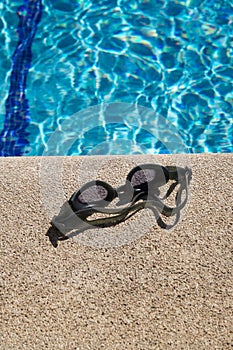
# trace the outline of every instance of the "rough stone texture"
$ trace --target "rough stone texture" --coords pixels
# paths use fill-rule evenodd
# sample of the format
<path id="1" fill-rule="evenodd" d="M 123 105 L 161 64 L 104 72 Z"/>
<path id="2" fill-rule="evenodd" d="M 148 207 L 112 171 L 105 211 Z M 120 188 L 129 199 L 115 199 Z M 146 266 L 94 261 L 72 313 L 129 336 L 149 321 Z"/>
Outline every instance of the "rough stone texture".
<path id="1" fill-rule="evenodd" d="M 18 349 L 62 349 L 69 350 L 108 349 L 146 349 L 230 349 L 232 344 L 232 264 L 233 192 L 233 154 L 202 154 L 190 156 L 193 173 L 190 200 L 182 221 L 170 232 L 158 228 L 156 223 L 145 233 L 128 244 L 105 247 L 72 239 L 58 242 L 56 249 L 45 235 L 49 227 L 49 214 L 44 207 L 45 196 L 41 190 L 42 173 L 47 173 L 48 197 L 59 191 L 55 171 L 56 158 L 0 158 L 1 190 L 0 208 L 1 212 L 1 349 L 7 350 Z M 98 165 L 98 173 L 101 178 L 115 184 L 122 183 L 129 169 L 134 165 L 152 160 L 156 163 L 167 164 L 173 160 L 171 156 L 114 157 L 67 157 L 62 164 L 62 187 L 66 196 L 71 195 L 73 190 L 96 175 L 92 164 Z M 136 214 L 134 232 L 140 229 L 136 216 L 141 215 L 139 222 L 143 222 L 143 212 Z M 124 231 L 127 225 L 121 224 L 120 230 Z"/>

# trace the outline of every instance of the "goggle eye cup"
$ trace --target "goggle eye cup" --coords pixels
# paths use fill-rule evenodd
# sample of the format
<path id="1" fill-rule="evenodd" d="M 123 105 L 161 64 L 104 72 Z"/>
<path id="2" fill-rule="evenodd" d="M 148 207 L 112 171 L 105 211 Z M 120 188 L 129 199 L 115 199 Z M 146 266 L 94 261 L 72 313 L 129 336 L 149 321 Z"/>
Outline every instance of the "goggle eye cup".
<path id="1" fill-rule="evenodd" d="M 166 184 L 168 182 L 169 178 L 169 174 L 166 168 L 162 166 L 153 164 L 143 164 L 145 165 L 138 166 L 131 170 L 132 171 L 128 174 L 127 179 L 135 189 L 140 189 L 143 191 L 147 192 L 149 184 L 153 184 L 153 187 L 159 187 Z"/>
<path id="2" fill-rule="evenodd" d="M 87 208 L 95 207 L 96 206 L 100 207 L 104 207 L 108 205 L 115 197 L 116 199 L 116 192 L 111 186 L 104 182 L 99 180 L 95 180 L 87 183 L 71 196 L 69 202 L 72 208 L 76 211 Z"/>

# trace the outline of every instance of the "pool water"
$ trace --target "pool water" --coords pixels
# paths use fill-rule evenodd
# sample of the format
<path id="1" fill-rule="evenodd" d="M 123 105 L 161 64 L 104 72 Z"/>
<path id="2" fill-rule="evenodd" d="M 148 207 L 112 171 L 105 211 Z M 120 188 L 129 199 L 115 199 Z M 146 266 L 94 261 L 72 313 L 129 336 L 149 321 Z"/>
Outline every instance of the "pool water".
<path id="1" fill-rule="evenodd" d="M 166 148 L 166 140 L 171 137 L 171 130 L 181 138 L 185 149 L 191 153 L 214 152 L 233 152 L 233 9 L 231 0 L 190 0 L 184 1 L 156 0 L 72 0 L 45 1 L 37 0 L 4 0 L 0 6 L 1 17 L 0 22 L 1 61 L 0 76 L 2 82 L 0 112 L 0 155 L 5 156 L 28 155 L 63 155 L 162 153 L 179 152 L 180 148 Z M 118 119 L 116 113 L 112 119 L 105 116 L 103 106 L 120 106 L 130 105 L 139 106 L 144 111 L 153 111 L 146 116 L 149 127 L 144 127 L 138 116 L 131 115 L 131 125 L 120 108 L 116 109 L 122 118 Z M 161 137 L 157 137 L 155 131 L 159 119 L 159 128 L 164 129 Z M 53 148 L 49 142 L 54 133 L 59 136 L 53 139 Z M 92 116 L 87 112 L 98 106 Z M 67 147 L 66 142 L 72 138 L 71 144 Z M 85 132 L 80 129 L 81 125 L 85 125 Z M 97 109 L 100 117 L 95 117 Z"/>

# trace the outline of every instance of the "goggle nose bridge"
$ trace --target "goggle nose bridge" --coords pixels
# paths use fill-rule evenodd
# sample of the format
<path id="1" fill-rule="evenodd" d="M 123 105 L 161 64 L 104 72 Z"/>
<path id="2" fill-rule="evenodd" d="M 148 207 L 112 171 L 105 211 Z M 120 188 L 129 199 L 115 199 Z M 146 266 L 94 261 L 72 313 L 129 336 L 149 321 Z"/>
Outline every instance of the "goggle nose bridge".
<path id="1" fill-rule="evenodd" d="M 133 198 L 135 194 L 135 190 L 132 185 L 130 181 L 126 179 L 126 180 L 125 184 L 120 186 L 116 188 L 117 197 L 119 198 L 119 203 L 118 201 L 117 205 L 122 205 L 128 203 L 130 203 Z"/>

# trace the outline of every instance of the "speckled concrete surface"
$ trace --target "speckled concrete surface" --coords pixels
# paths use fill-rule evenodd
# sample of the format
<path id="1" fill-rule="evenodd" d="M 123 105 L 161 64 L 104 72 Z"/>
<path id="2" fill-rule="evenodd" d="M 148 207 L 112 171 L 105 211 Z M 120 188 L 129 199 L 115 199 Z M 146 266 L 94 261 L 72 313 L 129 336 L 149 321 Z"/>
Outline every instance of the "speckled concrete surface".
<path id="1" fill-rule="evenodd" d="M 91 243 L 91 235 L 89 241 L 73 240 L 59 241 L 56 249 L 46 235 L 49 225 L 49 210 L 45 209 L 46 200 L 41 179 L 47 173 L 48 197 L 59 191 L 56 174 L 54 173 L 56 158 L 22 158 L 0 158 L 1 188 L 0 210 L 1 215 L 1 349 L 59 349 L 70 350 L 107 349 L 146 349 L 230 349 L 233 341 L 231 324 L 232 318 L 232 243 L 233 219 L 232 215 L 233 201 L 232 191 L 233 185 L 233 154 L 203 154 L 191 156 L 193 175 L 190 200 L 182 221 L 170 232 L 159 229 L 156 224 L 124 246 L 110 242 L 109 247 Z M 152 160 L 152 156 L 135 157 L 110 157 L 82 158 L 64 158 L 61 183 L 67 197 L 84 179 L 89 180 L 94 173 L 93 164 L 98 165 L 98 172 L 103 180 L 121 183 L 134 161 L 138 164 Z M 153 156 L 154 163 L 169 164 L 170 156 Z M 133 233 L 142 230 L 135 220 Z M 81 166 L 83 174 L 77 172 Z M 120 230 L 126 230 L 123 223 Z"/>

